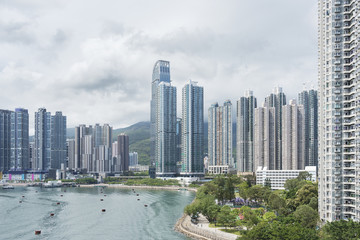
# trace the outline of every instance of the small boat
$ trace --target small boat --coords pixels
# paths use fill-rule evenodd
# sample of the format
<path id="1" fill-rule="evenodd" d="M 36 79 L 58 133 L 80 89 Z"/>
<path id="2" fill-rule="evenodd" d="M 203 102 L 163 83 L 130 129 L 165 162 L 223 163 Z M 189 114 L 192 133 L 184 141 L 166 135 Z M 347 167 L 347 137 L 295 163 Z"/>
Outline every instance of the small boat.
<path id="1" fill-rule="evenodd" d="M 136 199 L 139 201 L 141 199 Z"/>
<path id="2" fill-rule="evenodd" d="M 146 204 L 143 206 L 148 207 L 148 205 Z"/>
<path id="3" fill-rule="evenodd" d="M 14 189 L 14 186 L 10 185 L 3 185 L 2 189 Z"/>
<path id="4" fill-rule="evenodd" d="M 62 197 L 63 197 L 63 195 L 59 195 Z"/>
<path id="5" fill-rule="evenodd" d="M 106 194 L 103 196 L 106 197 Z"/>
<path id="6" fill-rule="evenodd" d="M 50 213 L 50 216 L 54 216 L 54 213 Z"/>
<path id="7" fill-rule="evenodd" d="M 57 205 L 60 205 L 60 202 L 57 202 Z"/>
<path id="8" fill-rule="evenodd" d="M 139 196 L 139 194 L 136 194 L 136 196 Z"/>
<path id="9" fill-rule="evenodd" d="M 100 201 L 103 201 L 103 199 L 100 199 Z"/>
<path id="10" fill-rule="evenodd" d="M 19 203 L 22 203 L 22 201 L 19 201 Z"/>
<path id="11" fill-rule="evenodd" d="M 23 199 L 25 196 L 22 196 Z"/>
<path id="12" fill-rule="evenodd" d="M 36 230 L 35 233 L 35 235 L 40 235 L 41 234 L 41 230 Z"/>
<path id="13" fill-rule="evenodd" d="M 105 212 L 106 210 L 107 209 L 102 209 L 102 212 Z"/>

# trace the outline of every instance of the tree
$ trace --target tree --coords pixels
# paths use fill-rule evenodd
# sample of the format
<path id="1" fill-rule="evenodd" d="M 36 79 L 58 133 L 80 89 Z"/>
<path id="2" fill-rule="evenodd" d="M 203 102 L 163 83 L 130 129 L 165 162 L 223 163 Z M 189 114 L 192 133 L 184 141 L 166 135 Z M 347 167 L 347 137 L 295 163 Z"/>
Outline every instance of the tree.
<path id="1" fill-rule="evenodd" d="M 360 237 L 360 224 L 359 222 L 355 222 L 351 220 L 348 221 L 344 220 L 338 220 L 340 221 L 329 222 L 324 225 L 321 230 L 321 233 L 322 239 L 329 240 L 344 240 L 342 239 L 352 240 L 359 239 Z"/>
<path id="2" fill-rule="evenodd" d="M 271 189 L 271 180 L 268 178 L 265 179 L 264 187 L 266 187 L 270 189 Z"/>
<path id="3" fill-rule="evenodd" d="M 297 179 L 301 181 L 302 180 L 306 180 L 311 181 L 312 176 L 313 175 L 306 171 L 304 172 L 300 172 L 297 178 Z"/>
<path id="4" fill-rule="evenodd" d="M 234 184 L 233 181 L 234 183 L 233 177 L 228 177 L 228 179 L 227 177 L 225 181 L 224 192 L 224 198 L 227 200 L 231 200 L 235 198 Z"/>
<path id="5" fill-rule="evenodd" d="M 286 198 L 288 199 L 291 198 L 295 198 L 296 194 L 296 193 L 303 185 L 307 184 L 307 182 L 303 180 L 300 180 L 296 178 L 294 179 L 290 179 L 286 180 L 285 184 L 284 185 L 285 190 L 287 190 L 286 194 Z"/>
<path id="6" fill-rule="evenodd" d="M 306 184 L 299 189 L 296 194 L 296 199 L 299 205 L 309 204 L 312 198 L 315 197 L 317 198 L 318 194 L 318 186 L 315 184 Z"/>
<path id="7" fill-rule="evenodd" d="M 247 182 L 243 182 L 241 183 L 238 185 L 237 185 L 240 197 L 246 200 L 247 198 L 248 200 L 248 194 L 249 186 Z"/>
<path id="8" fill-rule="evenodd" d="M 252 228 L 252 229 L 242 232 L 242 236 L 237 239 L 246 240 L 279 240 L 277 239 L 286 240 L 318 240 L 319 238 L 315 229 L 304 228 L 299 224 L 295 223 L 289 224 L 283 223 L 276 220 L 272 222 L 262 222 Z"/>
<path id="9" fill-rule="evenodd" d="M 308 205 L 314 209 L 314 210 L 318 211 L 318 197 L 312 197 L 310 200 L 310 201 Z"/>
<path id="10" fill-rule="evenodd" d="M 319 217 L 318 212 L 314 210 L 314 209 L 307 205 L 302 205 L 298 207 L 294 213 L 294 216 L 297 221 L 304 227 L 311 228 L 315 228 L 319 219 Z"/>
<path id="11" fill-rule="evenodd" d="M 185 207 L 184 212 L 188 215 L 193 219 L 198 219 L 199 215 L 198 215 L 201 209 L 200 208 L 199 202 L 200 201 L 196 200 L 194 202 L 190 204 Z"/>
<path id="12" fill-rule="evenodd" d="M 232 212 L 230 207 L 226 205 L 224 206 L 223 206 L 218 214 L 217 219 L 218 222 L 226 227 L 229 226 L 234 226 L 236 221 L 236 215 L 233 213 Z"/>
<path id="13" fill-rule="evenodd" d="M 264 221 L 269 222 L 271 222 L 275 220 L 276 218 L 276 214 L 274 212 L 270 211 L 271 212 L 266 212 L 263 216 Z"/>
<path id="14" fill-rule="evenodd" d="M 268 198 L 267 201 L 268 206 L 272 209 L 278 211 L 286 206 L 286 204 L 285 200 L 277 195 L 278 194 L 271 193 Z"/>

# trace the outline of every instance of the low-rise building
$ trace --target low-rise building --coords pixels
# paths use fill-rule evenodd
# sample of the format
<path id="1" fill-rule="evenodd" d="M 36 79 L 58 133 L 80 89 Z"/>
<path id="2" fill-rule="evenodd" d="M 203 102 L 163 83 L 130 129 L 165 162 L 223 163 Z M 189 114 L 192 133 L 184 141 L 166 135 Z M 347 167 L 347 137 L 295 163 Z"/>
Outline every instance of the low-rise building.
<path id="1" fill-rule="evenodd" d="M 256 172 L 256 184 L 258 185 L 262 185 L 264 186 L 266 182 L 272 183 L 271 184 L 271 189 L 274 190 L 280 189 L 284 189 L 284 185 L 286 181 L 286 180 L 291 179 L 297 178 L 300 173 L 303 172 L 307 172 L 311 174 L 311 181 L 315 182 L 316 180 L 316 166 L 307 166 L 306 165 L 305 170 L 269 170 L 265 167 L 263 167 L 259 166 Z"/>

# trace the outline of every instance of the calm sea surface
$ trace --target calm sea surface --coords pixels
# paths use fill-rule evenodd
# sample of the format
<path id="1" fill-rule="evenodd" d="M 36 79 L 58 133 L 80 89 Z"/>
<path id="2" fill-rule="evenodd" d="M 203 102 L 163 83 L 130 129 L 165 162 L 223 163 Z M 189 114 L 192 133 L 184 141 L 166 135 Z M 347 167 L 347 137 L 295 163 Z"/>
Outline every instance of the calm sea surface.
<path id="1" fill-rule="evenodd" d="M 184 207 L 192 201 L 195 195 L 193 192 L 181 191 L 143 190 L 135 189 L 136 193 L 131 190 L 111 188 L 105 188 L 101 194 L 101 188 L 55 188 L 49 189 L 33 187 L 15 187 L 14 191 L 0 189 L 0 239 L 99 239 L 103 240 L 116 239 L 188 239 L 184 236 L 173 230 L 174 225 L 183 212 Z M 35 236 L 35 230 L 42 230 L 41 235 Z M 106 212 L 101 211 L 106 208 Z M 50 216 L 51 212 L 55 216 Z"/>

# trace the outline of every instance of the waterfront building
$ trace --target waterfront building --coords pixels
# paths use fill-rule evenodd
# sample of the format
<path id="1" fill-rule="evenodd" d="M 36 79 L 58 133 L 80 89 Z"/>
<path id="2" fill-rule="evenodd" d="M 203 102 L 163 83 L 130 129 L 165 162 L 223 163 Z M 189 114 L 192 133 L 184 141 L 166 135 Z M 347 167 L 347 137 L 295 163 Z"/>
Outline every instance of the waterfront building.
<path id="1" fill-rule="evenodd" d="M 151 164 L 155 165 L 156 171 L 156 175 L 159 177 L 170 177 L 176 175 L 176 152 L 177 148 L 176 141 L 176 126 L 177 122 L 176 113 L 176 87 L 171 85 L 170 74 L 170 62 L 162 60 L 160 60 L 155 63 L 152 76 L 150 120 L 150 156 Z"/>
<path id="2" fill-rule="evenodd" d="M 179 163 L 183 160 L 181 158 L 182 146 L 182 120 L 181 118 L 177 118 L 176 125 L 176 162 Z"/>
<path id="3" fill-rule="evenodd" d="M 35 156 L 35 142 L 33 141 L 31 142 L 29 142 L 29 169 L 34 169 Z"/>
<path id="4" fill-rule="evenodd" d="M 212 104 L 208 111 L 208 150 L 209 166 L 218 166 L 225 165 L 232 166 L 233 161 L 232 160 L 232 105 L 230 100 L 225 101 L 223 106 L 219 106 L 218 103 Z"/>
<path id="5" fill-rule="evenodd" d="M 305 166 L 305 118 L 304 107 L 301 105 L 297 105 L 295 100 L 291 100 L 289 104 L 282 106 L 282 170 L 303 170 Z"/>
<path id="6" fill-rule="evenodd" d="M 359 0 L 332 1 L 328 0 L 318 0 L 318 32 L 318 66 L 319 116 L 319 198 L 319 208 L 320 218 L 323 222 L 344 219 L 360 220 L 360 197 L 359 193 L 360 184 L 358 175 L 359 169 L 359 121 L 360 113 L 358 106 L 360 98 L 358 92 L 359 83 L 358 72 L 360 67 L 358 55 L 359 41 Z"/>
<path id="7" fill-rule="evenodd" d="M 0 110 L 0 172 L 8 171 L 10 168 L 11 148 L 11 111 L 7 110 Z"/>
<path id="8" fill-rule="evenodd" d="M 61 111 L 56 111 L 55 115 L 51 116 L 51 168 L 55 169 L 59 169 L 61 168 L 61 164 L 65 164 L 66 160 L 66 116 L 63 116 Z"/>
<path id="9" fill-rule="evenodd" d="M 67 149 L 66 154 L 67 164 L 64 166 L 66 166 L 70 169 L 74 169 L 75 167 L 75 139 L 67 139 L 66 141 Z"/>
<path id="10" fill-rule="evenodd" d="M 305 90 L 298 94 L 298 99 L 299 105 L 303 105 L 304 109 L 305 119 L 304 127 L 305 125 L 305 150 L 306 148 L 305 155 L 305 166 L 318 166 L 318 100 L 317 91 L 312 89 L 307 91 Z"/>
<path id="11" fill-rule="evenodd" d="M 182 155 L 182 164 L 180 174 L 184 176 L 204 175 L 203 152 L 203 134 L 204 128 L 203 109 L 204 111 L 203 104 L 204 99 L 203 96 L 203 87 L 198 86 L 197 83 L 190 80 L 182 89 Z"/>
<path id="12" fill-rule="evenodd" d="M 75 159 L 73 169 L 74 170 L 78 171 L 82 169 L 87 169 L 85 168 L 84 167 L 86 162 L 84 158 L 85 158 L 85 136 L 90 135 L 92 135 L 93 131 L 91 124 L 88 128 L 86 125 L 80 125 L 77 127 L 75 127 Z M 92 154 L 90 150 L 88 147 L 88 151 L 91 155 Z"/>
<path id="13" fill-rule="evenodd" d="M 291 179 L 297 178 L 299 174 L 303 172 L 307 172 L 311 175 L 311 179 L 308 179 L 315 183 L 317 179 L 316 172 L 316 166 L 305 166 L 305 169 L 299 170 L 269 170 L 265 167 L 259 166 L 256 171 L 256 184 L 265 186 L 267 182 L 271 184 L 271 189 L 274 190 L 280 190 L 278 189 L 285 190 L 284 185 L 286 181 L 286 180 Z"/>
<path id="14" fill-rule="evenodd" d="M 281 87 L 276 87 L 273 92 L 265 99 L 265 106 L 269 107 L 273 107 L 274 109 L 275 119 L 274 117 L 275 125 L 275 147 L 274 151 L 275 155 L 274 154 L 275 160 L 275 164 L 274 168 L 277 169 L 282 169 L 282 115 L 282 106 L 286 104 L 286 97 L 284 93 L 283 92 Z"/>
<path id="15" fill-rule="evenodd" d="M 120 160 L 120 170 L 123 172 L 129 171 L 129 136 L 123 133 L 123 134 L 118 135 L 117 139 L 118 145 L 118 160 Z"/>
<path id="16" fill-rule="evenodd" d="M 237 165 L 237 170 L 241 172 L 253 172 L 254 170 L 254 111 L 257 106 L 257 102 L 254 96 L 252 91 L 246 91 L 245 96 L 240 98 L 237 102 L 236 117 L 236 143 Z"/>
<path id="17" fill-rule="evenodd" d="M 254 112 L 254 170 L 261 166 L 265 167 L 270 170 L 274 170 L 278 168 L 276 168 L 276 127 L 275 108 L 266 106 L 256 108 Z"/>
<path id="18" fill-rule="evenodd" d="M 153 68 L 151 88 L 150 119 L 150 158 L 151 164 L 155 164 L 155 158 L 156 138 L 157 134 L 156 130 L 157 108 L 158 108 L 157 97 L 158 87 L 159 83 L 163 82 L 170 83 L 170 62 L 168 61 L 160 60 L 155 63 L 155 64 Z"/>
<path id="19" fill-rule="evenodd" d="M 34 148 L 35 150 L 35 154 L 33 168 L 35 170 L 43 170 L 48 171 L 51 167 L 51 113 L 47 112 L 45 108 L 39 108 L 37 112 L 35 112 L 35 144 Z"/>
<path id="20" fill-rule="evenodd" d="M 11 112 L 11 152 L 10 169 L 17 170 L 27 170 L 30 168 L 29 163 L 29 115 L 27 109 L 20 108 L 16 108 L 14 112 Z"/>
<path id="21" fill-rule="evenodd" d="M 156 174 L 160 177 L 170 177 L 176 175 L 176 87 L 172 86 L 171 87 L 171 83 L 164 82 L 160 82 L 157 87 L 156 100 L 157 105 L 156 110 L 156 139 L 155 158 Z"/>
<path id="22" fill-rule="evenodd" d="M 138 164 L 138 153 L 136 152 L 133 152 L 129 153 L 129 167 L 132 166 L 137 166 Z"/>

